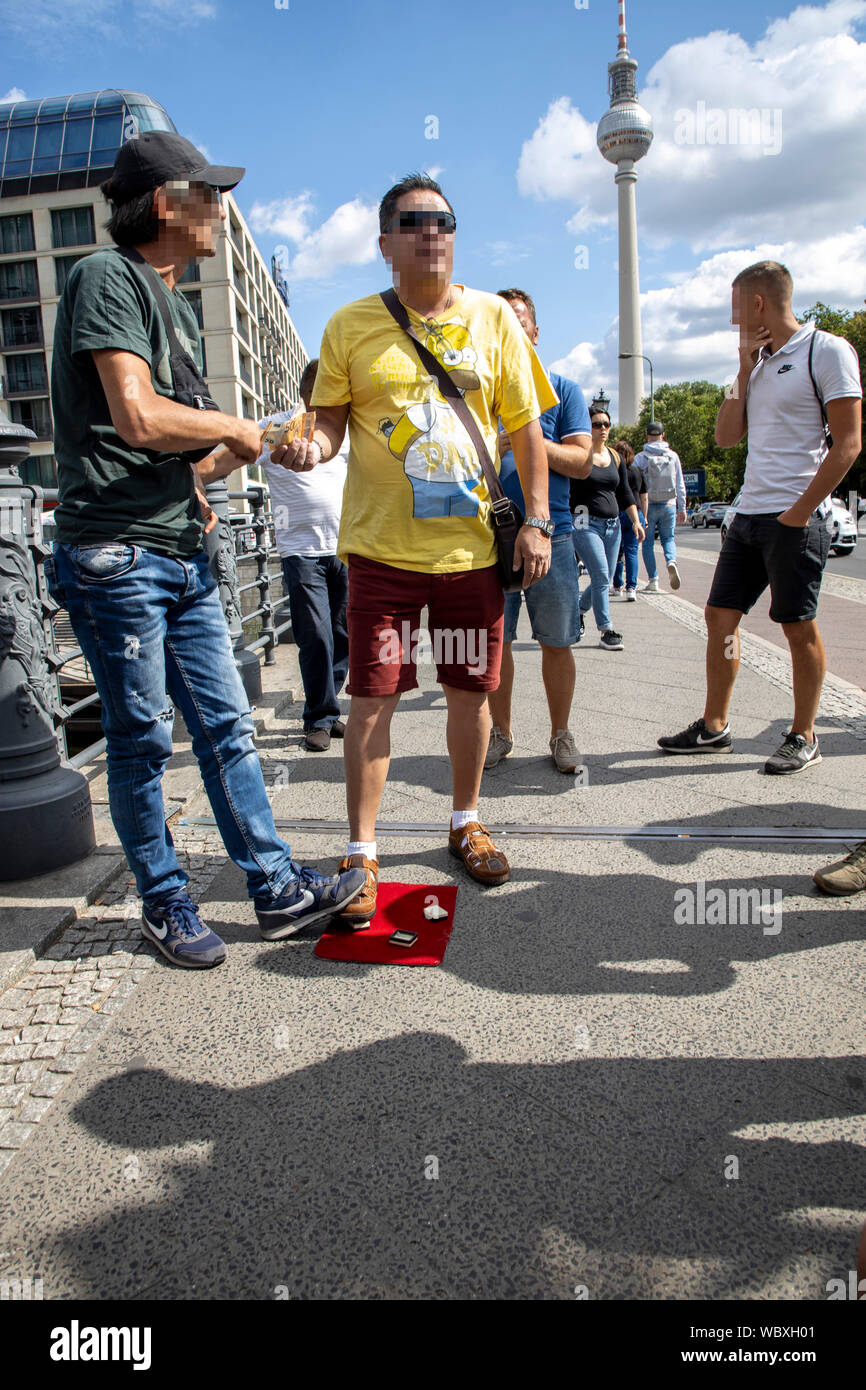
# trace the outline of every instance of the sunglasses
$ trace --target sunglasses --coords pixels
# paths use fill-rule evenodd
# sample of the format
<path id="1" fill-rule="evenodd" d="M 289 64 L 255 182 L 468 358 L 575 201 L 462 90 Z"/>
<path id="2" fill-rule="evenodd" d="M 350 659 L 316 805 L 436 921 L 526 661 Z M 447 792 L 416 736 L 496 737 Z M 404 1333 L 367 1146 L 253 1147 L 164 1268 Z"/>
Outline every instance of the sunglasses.
<path id="1" fill-rule="evenodd" d="M 611 429 L 610 422 L 592 422 L 592 429 Z"/>
<path id="2" fill-rule="evenodd" d="M 453 213 L 445 211 L 431 210 L 413 210 L 400 212 L 390 226 L 389 231 L 409 232 L 427 229 L 432 229 L 440 233 L 453 233 L 456 228 L 456 219 Z"/>

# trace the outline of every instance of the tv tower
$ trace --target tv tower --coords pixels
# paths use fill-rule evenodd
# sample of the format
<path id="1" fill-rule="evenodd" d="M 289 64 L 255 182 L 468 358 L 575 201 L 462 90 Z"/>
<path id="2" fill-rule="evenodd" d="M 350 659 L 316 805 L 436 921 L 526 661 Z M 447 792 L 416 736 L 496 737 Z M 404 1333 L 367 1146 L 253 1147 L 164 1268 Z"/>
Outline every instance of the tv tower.
<path id="1" fill-rule="evenodd" d="M 617 166 L 615 181 L 618 187 L 619 261 L 619 422 L 629 425 L 637 422 L 643 390 L 642 340 L 640 317 L 635 187 L 637 177 L 635 163 L 646 155 L 653 138 L 651 116 L 636 100 L 636 61 L 629 55 L 625 21 L 625 0 L 618 0 L 619 18 L 617 56 L 608 66 L 610 107 L 597 126 L 597 144 L 604 158 Z"/>

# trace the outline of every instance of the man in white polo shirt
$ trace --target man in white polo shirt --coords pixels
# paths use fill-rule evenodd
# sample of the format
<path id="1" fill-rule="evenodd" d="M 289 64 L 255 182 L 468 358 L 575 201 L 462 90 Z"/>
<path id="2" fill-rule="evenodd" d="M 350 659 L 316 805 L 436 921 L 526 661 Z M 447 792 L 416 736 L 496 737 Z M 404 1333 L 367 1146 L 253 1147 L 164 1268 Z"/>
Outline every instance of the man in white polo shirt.
<path id="1" fill-rule="evenodd" d="M 296 473 L 273 464 L 267 449 L 258 460 L 265 472 L 271 494 L 277 548 L 280 555 L 305 695 L 303 723 L 307 751 L 327 751 L 332 737 L 343 738 L 344 728 L 337 699 L 348 672 L 348 642 L 347 625 L 348 571 L 336 554 L 348 453 L 348 436 L 339 452 L 310 472 Z M 319 359 L 312 359 L 304 370 L 299 387 L 304 409 L 309 410 Z M 287 421 L 295 412 L 278 412 L 260 423 L 263 429 L 268 421 Z"/>
<path id="2" fill-rule="evenodd" d="M 708 629 L 705 715 L 679 734 L 657 740 L 666 753 L 730 752 L 733 746 L 727 717 L 739 663 L 738 626 L 769 584 L 771 594 L 770 618 L 781 625 L 792 655 L 794 710 L 791 730 L 763 770 L 771 774 L 795 774 L 821 759 L 814 727 L 827 661 L 816 621 L 819 592 L 829 548 L 827 501 L 861 450 L 861 387 L 857 354 L 847 340 L 798 323 L 792 312 L 792 279 L 786 267 L 767 260 L 748 267 L 732 281 L 732 322 L 740 327 L 740 363 L 737 379 L 719 410 L 714 437 L 721 448 L 733 447 L 749 432 L 744 487 L 717 564 L 705 614 Z"/>

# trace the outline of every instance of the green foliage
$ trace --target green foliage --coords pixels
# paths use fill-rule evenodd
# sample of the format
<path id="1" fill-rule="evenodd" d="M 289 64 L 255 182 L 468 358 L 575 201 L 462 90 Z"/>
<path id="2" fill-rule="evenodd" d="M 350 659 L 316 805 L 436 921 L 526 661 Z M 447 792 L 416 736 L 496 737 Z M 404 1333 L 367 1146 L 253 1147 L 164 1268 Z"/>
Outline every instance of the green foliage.
<path id="1" fill-rule="evenodd" d="M 706 381 L 695 381 L 661 385 L 656 391 L 654 417 L 664 425 L 666 440 L 680 456 L 684 470 L 702 467 L 706 468 L 707 500 L 731 501 L 742 484 L 747 450 L 745 442 L 724 451 L 715 442 L 714 435 L 716 416 L 725 395 L 725 388 Z M 634 427 L 614 427 L 611 432 L 612 443 L 618 438 L 626 439 L 637 452 L 646 443 L 646 427 L 650 420 L 650 401 L 647 397 L 643 402 L 638 422 Z"/>
<path id="2" fill-rule="evenodd" d="M 801 324 L 814 319 L 819 329 L 844 337 L 852 344 L 857 352 L 860 366 L 861 381 L 866 379 L 866 310 L 853 311 L 833 308 L 818 300 L 802 314 L 796 317 Z M 859 494 L 866 493 L 866 450 L 861 450 L 844 482 L 837 489 L 837 494 L 847 496 L 848 491 L 856 489 Z"/>

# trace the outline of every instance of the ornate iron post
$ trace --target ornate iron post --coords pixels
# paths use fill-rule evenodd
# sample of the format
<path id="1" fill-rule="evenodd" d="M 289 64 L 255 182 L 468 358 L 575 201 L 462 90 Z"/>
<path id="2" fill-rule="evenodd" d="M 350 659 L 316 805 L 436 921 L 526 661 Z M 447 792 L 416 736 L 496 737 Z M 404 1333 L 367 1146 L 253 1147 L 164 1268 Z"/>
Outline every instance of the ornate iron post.
<path id="1" fill-rule="evenodd" d="M 205 538 L 205 545 L 209 556 L 211 571 L 218 582 L 220 597 L 235 655 L 235 662 L 241 677 L 248 699 L 252 702 L 262 696 L 260 665 L 256 653 L 244 650 L 241 597 L 235 549 L 230 519 L 229 490 L 225 479 L 220 479 L 205 486 L 207 498 L 218 518 L 218 523 Z"/>
<path id="2" fill-rule="evenodd" d="M 46 873 L 85 857 L 96 847 L 89 789 L 84 775 L 62 763 L 53 721 L 57 692 L 45 619 L 56 610 L 40 582 L 34 555 L 41 561 L 48 552 L 43 544 L 39 489 L 23 484 L 16 467 L 28 457 L 33 432 L 11 423 L 0 410 L 0 880 L 8 881 Z"/>

